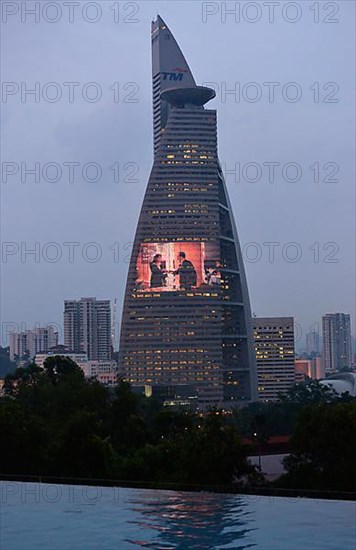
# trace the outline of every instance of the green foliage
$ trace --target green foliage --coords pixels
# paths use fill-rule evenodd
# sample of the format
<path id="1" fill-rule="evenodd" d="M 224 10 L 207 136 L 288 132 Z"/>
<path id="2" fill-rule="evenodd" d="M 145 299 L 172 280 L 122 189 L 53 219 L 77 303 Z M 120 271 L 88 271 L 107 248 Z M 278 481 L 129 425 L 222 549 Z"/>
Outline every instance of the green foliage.
<path id="1" fill-rule="evenodd" d="M 221 416 L 214 411 L 203 419 L 192 429 L 186 428 L 174 438 L 167 450 L 168 464 L 173 464 L 171 471 L 171 481 L 182 481 L 188 484 L 198 483 L 202 484 L 207 483 L 212 485 L 221 484 L 230 484 L 232 479 L 238 480 L 245 476 L 252 475 L 255 471 L 246 461 L 246 452 L 235 429 L 231 426 L 225 426 Z"/>
<path id="2" fill-rule="evenodd" d="M 351 489 L 356 482 L 354 446 L 356 426 L 356 404 L 352 398 L 338 395 L 329 388 L 314 382 L 304 385 L 297 385 L 276 403 L 253 403 L 235 411 L 232 416 L 224 416 L 216 409 L 202 417 L 184 410 L 174 411 L 153 398 L 148 399 L 132 392 L 129 384 L 122 382 L 112 391 L 94 381 L 85 379 L 80 368 L 68 358 L 57 356 L 49 358 L 42 369 L 33 364 L 26 368 L 20 368 L 6 377 L 4 387 L 5 396 L 0 399 L 0 435 L 2 446 L 0 457 L 0 472 L 11 474 L 31 474 L 86 478 L 114 478 L 129 481 L 154 481 L 192 485 L 259 484 L 263 478 L 246 458 L 249 449 L 241 443 L 240 436 L 252 437 L 260 446 L 271 434 L 292 434 L 292 455 L 285 461 L 288 472 L 278 483 L 285 487 Z"/>
<path id="3" fill-rule="evenodd" d="M 75 377 L 81 380 L 84 380 L 84 376 L 83 372 L 73 360 L 69 358 L 62 356 L 58 356 L 49 357 L 45 360 L 44 365 L 44 369 L 45 373 L 54 385 L 58 383 L 69 376 Z"/>
<path id="4" fill-rule="evenodd" d="M 356 452 L 355 448 L 356 432 L 356 401 L 352 402 L 326 403 L 310 405 L 303 410 L 299 417 L 295 432 L 291 438 L 292 452 L 285 460 L 285 466 L 288 473 L 278 481 L 278 485 L 303 488 L 355 491 L 356 487 Z"/>
<path id="5" fill-rule="evenodd" d="M 5 397 L 0 400 L 0 438 L 2 445 L 2 451 L 0 455 L 1 472 L 20 474 L 24 472 L 30 474 L 34 474 L 39 470 L 44 472 L 47 459 L 47 451 L 50 439 L 50 434 L 45 420 L 34 415 L 29 415 L 21 402 Z"/>
<path id="6" fill-rule="evenodd" d="M 4 348 L 0 347 L 0 378 L 4 378 L 6 375 L 14 372 L 16 368 L 16 363 L 10 360 L 9 353 L 9 348 Z"/>
<path id="7" fill-rule="evenodd" d="M 297 383 L 287 392 L 285 394 L 281 394 L 279 399 L 281 403 L 293 403 L 299 405 L 305 405 L 313 403 L 330 402 L 338 399 L 338 395 L 333 388 L 324 385 L 315 380 L 310 380 L 306 383 Z"/>
<path id="8" fill-rule="evenodd" d="M 255 474 L 255 469 L 246 461 L 246 448 L 242 446 L 235 428 L 227 425 L 217 410 L 204 418 L 182 411 L 176 412 L 163 406 L 159 401 L 136 395 L 127 383 L 122 382 L 112 392 L 96 382 L 86 380 L 80 368 L 66 357 L 57 356 L 47 359 L 42 370 L 33 364 L 7 376 L 4 387 L 6 396 L 0 399 L 0 435 L 3 451 L 0 455 L 0 470 L 4 473 L 32 474 L 88 478 L 117 478 L 125 480 L 157 481 L 196 484 L 227 484 L 236 479 L 247 479 Z"/>
<path id="9" fill-rule="evenodd" d="M 54 474 L 58 475 L 95 478 L 107 477 L 111 472 L 111 465 L 114 459 L 114 453 L 108 439 L 102 437 L 102 432 L 99 419 L 96 414 L 85 411 L 78 411 L 73 415 L 60 432 L 56 445 L 57 449 Z"/>
<path id="10" fill-rule="evenodd" d="M 301 383 L 295 384 L 286 394 L 281 394 L 276 402 L 258 402 L 252 403 L 240 409 L 235 409 L 232 419 L 232 423 L 236 426 L 239 433 L 246 437 L 250 437 L 256 432 L 260 440 L 263 441 L 271 435 L 290 435 L 294 432 L 297 422 L 300 413 L 304 407 L 310 404 L 315 404 L 347 401 L 353 398 L 343 395 L 338 395 L 333 388 L 324 385 L 315 380 L 311 380 L 306 383 Z"/>

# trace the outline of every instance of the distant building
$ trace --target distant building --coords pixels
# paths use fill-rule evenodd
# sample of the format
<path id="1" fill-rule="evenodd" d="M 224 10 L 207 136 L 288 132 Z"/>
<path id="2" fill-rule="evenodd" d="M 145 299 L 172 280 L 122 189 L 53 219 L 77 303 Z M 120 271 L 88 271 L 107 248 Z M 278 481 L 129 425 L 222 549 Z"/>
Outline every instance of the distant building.
<path id="1" fill-rule="evenodd" d="M 88 361 L 80 364 L 86 378 L 95 378 L 99 382 L 104 385 L 112 386 L 118 384 L 119 371 L 118 364 L 114 361 Z"/>
<path id="2" fill-rule="evenodd" d="M 323 343 L 323 355 L 325 371 L 326 374 L 336 372 L 340 370 L 344 367 L 351 368 L 351 323 L 349 314 L 338 313 L 324 315 L 322 319 Z"/>
<path id="3" fill-rule="evenodd" d="M 278 399 L 278 394 L 286 392 L 295 382 L 295 360 L 294 337 L 294 321 L 292 317 L 274 317 L 270 318 L 252 318 L 253 325 L 257 367 L 259 399 L 266 401 Z"/>
<path id="4" fill-rule="evenodd" d="M 35 364 L 40 367 L 43 368 L 45 360 L 49 357 L 62 356 L 68 358 L 72 360 L 79 366 L 88 361 L 87 354 L 83 353 L 77 353 L 70 350 L 65 346 L 61 345 L 52 348 L 47 352 L 41 352 L 37 353 L 34 359 Z"/>
<path id="5" fill-rule="evenodd" d="M 310 355 L 317 355 L 320 351 L 320 336 L 318 331 L 312 330 L 313 331 L 309 331 L 306 335 L 306 350 L 309 356 Z"/>
<path id="6" fill-rule="evenodd" d="M 353 354 L 351 367 L 355 372 L 356 370 L 356 354 Z"/>
<path id="7" fill-rule="evenodd" d="M 82 298 L 77 301 L 72 301 L 66 300 L 64 303 L 64 344 L 71 350 L 77 353 L 85 353 L 89 360 L 111 360 L 112 356 L 111 325 L 111 305 L 109 300 L 96 300 L 96 298 Z"/>
<path id="8" fill-rule="evenodd" d="M 295 382 L 303 382 L 307 379 L 310 378 L 314 378 L 312 370 L 312 360 L 310 359 L 306 359 L 302 358 L 304 359 L 296 359 L 295 362 Z"/>
<path id="9" fill-rule="evenodd" d="M 321 354 L 320 354 L 314 358 L 315 364 L 315 369 L 316 379 L 319 380 L 325 377 L 325 371 L 323 359 Z"/>
<path id="10" fill-rule="evenodd" d="M 38 351 L 47 351 L 58 344 L 58 335 L 53 326 L 48 326 L 46 327 L 37 327 L 31 330 L 26 330 L 19 333 L 14 332 L 10 334 L 10 360 L 15 361 L 24 362 L 22 361 L 32 360 Z"/>
<path id="11" fill-rule="evenodd" d="M 52 357 L 59 356 L 71 359 L 81 368 L 86 378 L 94 378 L 104 385 L 116 385 L 118 381 L 119 370 L 116 361 L 89 361 L 87 355 L 84 353 L 76 353 L 67 349 L 65 346 L 59 346 L 46 353 L 37 353 L 34 360 L 37 366 L 43 368 L 47 358 Z"/>
<path id="12" fill-rule="evenodd" d="M 356 397 L 356 373 L 340 373 L 332 375 L 331 376 L 320 381 L 321 384 L 328 386 L 332 388 L 339 394 L 347 392 L 353 397 Z"/>
<path id="13" fill-rule="evenodd" d="M 325 373 L 323 367 L 322 357 L 319 355 L 315 357 L 305 358 L 299 358 L 295 359 L 295 370 L 296 382 L 304 382 L 308 378 L 318 380 L 324 377 Z"/>

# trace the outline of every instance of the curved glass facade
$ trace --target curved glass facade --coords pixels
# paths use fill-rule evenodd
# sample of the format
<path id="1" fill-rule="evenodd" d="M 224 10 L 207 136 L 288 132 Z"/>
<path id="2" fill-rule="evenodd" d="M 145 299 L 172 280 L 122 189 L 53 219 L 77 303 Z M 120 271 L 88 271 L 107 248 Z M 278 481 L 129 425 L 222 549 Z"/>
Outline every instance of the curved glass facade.
<path id="1" fill-rule="evenodd" d="M 122 321 L 120 348 L 120 364 L 126 379 L 134 386 L 143 386 L 158 390 L 174 403 L 193 403 L 201 409 L 211 405 L 232 406 L 242 401 L 256 399 L 257 385 L 249 300 L 239 244 L 224 180 L 217 154 L 217 132 L 216 111 L 204 108 L 204 104 L 214 95 L 212 90 L 197 86 L 173 36 L 160 16 L 152 25 L 154 135 L 155 157 L 139 219 L 128 274 Z"/>

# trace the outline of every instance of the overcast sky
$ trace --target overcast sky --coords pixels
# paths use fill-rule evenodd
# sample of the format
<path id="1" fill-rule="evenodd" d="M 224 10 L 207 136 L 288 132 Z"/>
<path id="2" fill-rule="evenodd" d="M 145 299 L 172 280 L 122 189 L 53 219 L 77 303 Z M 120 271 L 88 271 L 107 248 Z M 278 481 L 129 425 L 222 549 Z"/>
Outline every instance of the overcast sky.
<path id="1" fill-rule="evenodd" d="M 152 162 L 151 57 L 150 24 L 159 12 L 178 40 L 198 83 L 214 83 L 218 96 L 208 105 L 218 111 L 219 156 L 228 171 L 240 167 L 240 174 L 227 174 L 227 182 L 244 256 L 252 308 L 257 316 L 293 315 L 304 334 L 297 337 L 302 343 L 308 327 L 320 325 L 323 313 L 342 311 L 355 315 L 355 278 L 354 67 L 355 25 L 354 2 L 280 2 L 273 15 L 264 3 L 226 2 L 227 8 L 241 7 L 240 21 L 223 13 L 223 2 L 104 2 L 97 4 L 85 2 L 71 8 L 58 1 L 43 11 L 44 1 L 37 21 L 16 2 L 3 2 L 2 27 L 2 186 L 1 190 L 2 268 L 1 314 L 3 333 L 8 322 L 27 327 L 54 322 L 62 324 L 63 300 L 91 296 L 118 301 L 117 318 L 119 322 L 130 249 Z M 34 168 L 36 162 L 40 173 L 38 182 L 24 170 Z M 40 97 L 25 93 L 26 89 L 36 89 Z M 237 93 L 224 95 L 224 90 L 237 89 Z M 27 8 L 33 8 L 35 2 L 25 2 Z M 70 182 L 70 170 L 74 170 L 74 181 Z M 24 254 L 37 247 L 37 254 Z M 102 173 L 95 177 L 98 164 Z"/>

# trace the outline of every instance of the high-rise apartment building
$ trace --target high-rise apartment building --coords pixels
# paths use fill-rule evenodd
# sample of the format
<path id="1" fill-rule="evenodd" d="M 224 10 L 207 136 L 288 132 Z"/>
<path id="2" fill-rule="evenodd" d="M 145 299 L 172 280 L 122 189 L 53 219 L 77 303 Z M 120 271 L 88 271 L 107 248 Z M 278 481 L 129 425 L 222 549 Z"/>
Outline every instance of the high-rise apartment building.
<path id="1" fill-rule="evenodd" d="M 259 398 L 265 401 L 276 400 L 279 393 L 285 393 L 295 382 L 295 359 L 294 336 L 294 319 L 291 317 L 282 317 L 260 318 L 257 317 L 253 319 L 253 324 L 258 380 L 258 388 Z"/>
<path id="2" fill-rule="evenodd" d="M 111 305 L 109 300 L 96 300 L 96 298 L 82 298 L 77 301 L 66 300 L 64 303 L 64 345 L 72 351 L 86 354 L 89 360 L 109 360 L 112 356 L 111 327 Z"/>
<path id="3" fill-rule="evenodd" d="M 128 274 L 122 321 L 119 362 L 125 377 L 133 386 L 145 387 L 149 391 L 158 387 L 170 397 L 171 402 L 191 402 L 202 408 L 213 404 L 230 406 L 257 398 L 257 384 L 249 299 L 243 263 L 231 206 L 217 153 L 217 123 L 215 110 L 205 108 L 205 104 L 215 96 L 214 90 L 196 84 L 185 58 L 167 25 L 159 16 L 152 24 L 152 59 L 154 138 L 154 161 L 139 219 Z"/>
<path id="4" fill-rule="evenodd" d="M 19 361 L 30 360 L 39 352 L 45 352 L 58 345 L 58 334 L 53 326 L 49 326 L 45 327 L 37 327 L 31 330 L 26 330 L 19 333 L 10 333 L 10 359 Z"/>
<path id="5" fill-rule="evenodd" d="M 338 371 L 344 367 L 351 368 L 351 322 L 349 314 L 341 313 L 334 313 L 332 314 L 327 314 L 322 317 L 323 349 L 323 355 L 325 370 L 326 374 Z"/>
<path id="6" fill-rule="evenodd" d="M 306 350 L 309 356 L 310 355 L 317 355 L 320 351 L 320 339 L 319 332 L 315 330 L 310 330 L 306 335 Z"/>

